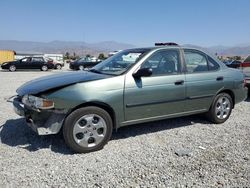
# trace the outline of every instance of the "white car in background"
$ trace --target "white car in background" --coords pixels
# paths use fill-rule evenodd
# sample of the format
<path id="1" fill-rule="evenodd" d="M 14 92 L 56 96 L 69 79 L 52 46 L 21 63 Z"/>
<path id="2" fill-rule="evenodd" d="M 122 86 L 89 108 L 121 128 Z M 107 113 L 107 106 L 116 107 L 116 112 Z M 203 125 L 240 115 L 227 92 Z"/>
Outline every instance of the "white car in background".
<path id="1" fill-rule="evenodd" d="M 55 69 L 62 69 L 62 68 L 64 65 L 63 54 L 44 54 L 44 57 L 48 58 L 53 60 L 55 67 Z"/>

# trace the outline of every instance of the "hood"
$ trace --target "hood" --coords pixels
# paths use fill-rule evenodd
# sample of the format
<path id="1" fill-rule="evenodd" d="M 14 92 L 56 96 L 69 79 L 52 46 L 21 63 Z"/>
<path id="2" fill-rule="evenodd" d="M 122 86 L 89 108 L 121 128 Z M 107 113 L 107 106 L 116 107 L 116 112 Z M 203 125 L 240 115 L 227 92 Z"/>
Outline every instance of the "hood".
<path id="1" fill-rule="evenodd" d="M 61 73 L 53 75 L 47 76 L 32 80 L 24 84 L 20 87 L 16 91 L 19 96 L 22 96 L 26 94 L 36 94 L 47 91 L 48 90 L 60 87 L 71 85 L 77 83 L 90 81 L 103 79 L 111 77 L 110 75 L 99 74 L 85 71 L 76 71 L 78 72 L 73 72 Z"/>
<path id="2" fill-rule="evenodd" d="M 0 65 L 7 65 L 8 64 L 18 62 L 16 61 L 6 61 L 8 62 L 4 62 Z"/>

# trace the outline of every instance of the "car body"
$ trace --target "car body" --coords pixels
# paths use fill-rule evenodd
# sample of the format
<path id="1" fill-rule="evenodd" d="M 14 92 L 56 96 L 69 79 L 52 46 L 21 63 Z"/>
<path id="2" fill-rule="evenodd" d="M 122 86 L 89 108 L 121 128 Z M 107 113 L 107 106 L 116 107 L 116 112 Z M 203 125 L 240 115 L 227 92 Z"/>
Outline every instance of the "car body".
<path id="1" fill-rule="evenodd" d="M 63 54 L 44 54 L 44 57 L 49 59 L 53 60 L 54 65 L 54 69 L 62 69 L 63 66 L 64 68 L 64 63 L 65 65 L 63 58 Z"/>
<path id="2" fill-rule="evenodd" d="M 50 61 L 50 60 L 43 57 L 39 57 L 39 56 L 37 57 L 26 57 L 19 60 L 7 62 L 3 63 L 1 66 L 2 69 L 8 69 L 8 70 L 13 72 L 14 71 L 22 69 L 39 69 L 43 71 L 47 71 L 49 69 L 53 69 L 54 67 L 53 61 Z"/>
<path id="3" fill-rule="evenodd" d="M 118 53 L 99 64 L 88 71 L 82 71 L 59 74 L 37 79 L 29 82 L 17 89 L 17 96 L 14 98 L 13 103 L 16 113 L 26 118 L 27 122 L 39 135 L 56 134 L 62 129 L 66 143 L 72 149 L 77 152 L 88 152 L 100 149 L 106 144 L 110 137 L 113 129 L 117 129 L 124 126 L 164 119 L 202 113 L 206 113 L 208 119 L 215 123 L 222 123 L 226 121 L 229 116 L 234 105 L 246 99 L 247 95 L 247 89 L 244 85 L 244 77 L 241 71 L 229 68 L 214 58 L 199 50 L 175 46 L 163 46 L 161 47 L 141 48 L 125 50 Z"/>
<path id="4" fill-rule="evenodd" d="M 235 69 L 240 68 L 242 62 L 238 60 L 232 60 L 234 61 L 229 61 L 225 62 L 226 66 L 227 66 L 231 68 L 237 68 Z"/>
<path id="5" fill-rule="evenodd" d="M 84 57 L 82 58 L 81 58 L 75 61 L 71 62 L 70 63 L 69 67 L 71 68 L 69 69 L 78 70 L 84 70 L 86 68 L 91 68 L 95 66 L 96 65 L 102 61 L 98 59 L 94 60 L 93 60 L 89 57 Z"/>
<path id="6" fill-rule="evenodd" d="M 242 68 L 243 73 L 245 76 L 246 83 L 249 88 L 250 86 L 250 56 L 248 56 L 241 64 L 241 70 Z"/>

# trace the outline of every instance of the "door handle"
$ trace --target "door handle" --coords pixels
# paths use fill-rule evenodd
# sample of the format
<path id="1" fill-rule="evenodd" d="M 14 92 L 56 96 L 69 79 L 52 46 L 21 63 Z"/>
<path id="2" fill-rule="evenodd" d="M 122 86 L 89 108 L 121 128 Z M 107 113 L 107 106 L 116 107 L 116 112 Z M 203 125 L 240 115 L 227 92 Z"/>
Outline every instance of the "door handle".
<path id="1" fill-rule="evenodd" d="M 176 85 L 183 85 L 184 84 L 184 80 L 178 80 L 173 83 Z"/>
<path id="2" fill-rule="evenodd" d="M 216 78 L 217 81 L 221 81 L 225 78 L 222 76 L 220 76 Z"/>

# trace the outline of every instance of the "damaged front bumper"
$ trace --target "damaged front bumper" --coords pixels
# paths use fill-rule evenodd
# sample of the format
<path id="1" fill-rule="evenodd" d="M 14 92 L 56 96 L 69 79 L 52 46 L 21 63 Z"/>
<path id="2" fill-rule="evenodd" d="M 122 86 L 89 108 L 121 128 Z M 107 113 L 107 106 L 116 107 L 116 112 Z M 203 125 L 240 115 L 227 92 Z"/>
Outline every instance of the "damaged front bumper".
<path id="1" fill-rule="evenodd" d="M 25 117 L 28 126 L 32 128 L 34 131 L 38 133 L 38 135 L 42 135 L 57 134 L 60 130 L 63 124 L 64 119 L 67 113 L 65 110 L 57 110 L 53 109 L 47 110 L 43 110 L 35 109 L 23 104 L 20 97 L 16 96 L 12 101 L 15 113 L 21 116 Z"/>

